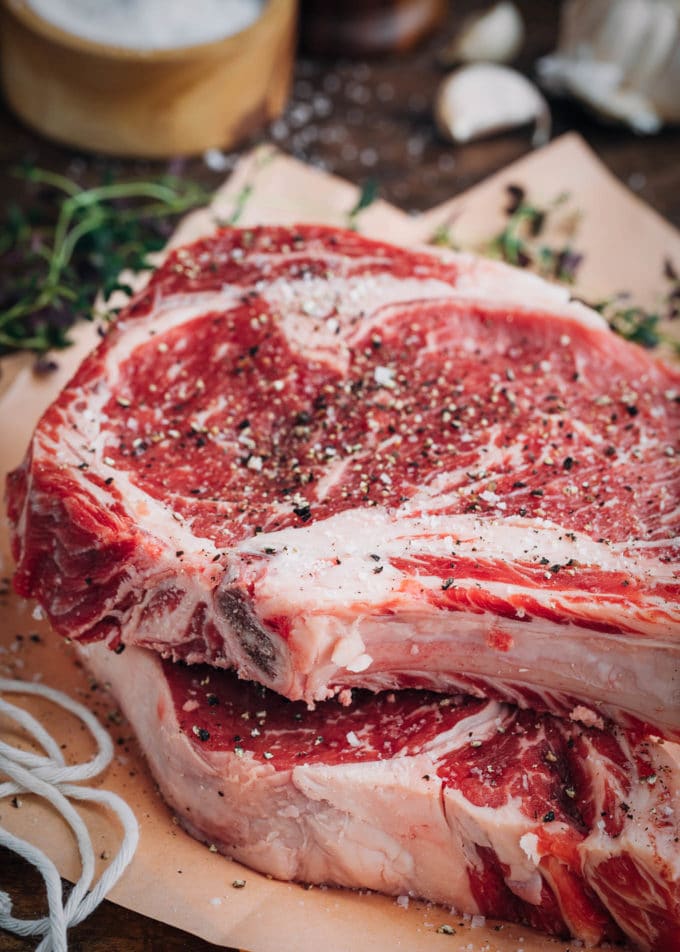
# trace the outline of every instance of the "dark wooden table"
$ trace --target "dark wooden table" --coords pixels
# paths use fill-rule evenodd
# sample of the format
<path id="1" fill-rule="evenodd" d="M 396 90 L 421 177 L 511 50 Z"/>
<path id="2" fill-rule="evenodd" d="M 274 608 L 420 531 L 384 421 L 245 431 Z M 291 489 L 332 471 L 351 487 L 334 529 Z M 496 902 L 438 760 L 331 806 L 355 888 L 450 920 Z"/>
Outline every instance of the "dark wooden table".
<path id="1" fill-rule="evenodd" d="M 512 133 L 463 147 L 453 147 L 440 139 L 432 121 L 432 98 L 442 74 L 434 56 L 462 14 L 480 3 L 457 1 L 445 30 L 414 54 L 369 60 L 326 60 L 300 55 L 291 100 L 285 115 L 261 133 L 260 140 L 269 139 L 297 157 L 359 183 L 371 178 L 378 181 L 382 197 L 408 210 L 424 210 L 461 191 L 524 154 L 530 148 L 527 132 Z M 652 138 L 638 138 L 623 128 L 607 127 L 592 120 L 575 104 L 553 103 L 554 134 L 574 129 L 582 134 L 610 169 L 649 203 L 680 228 L 680 129 L 667 130 Z M 7 166 L 27 158 L 43 167 L 93 181 L 109 170 L 115 177 L 154 176 L 170 169 L 212 187 L 219 185 L 235 161 L 238 153 L 229 153 L 225 171 L 213 171 L 199 158 L 161 163 L 115 160 L 78 154 L 44 141 L 22 126 L 0 104 L 0 161 Z M 208 950 L 214 946 L 106 902 L 71 934 L 71 948 L 88 952 L 154 950 Z M 529 73 L 536 58 L 554 47 L 559 4 L 554 0 L 523 0 L 520 4 L 528 25 L 528 38 L 519 66 Z M 40 881 L 23 861 L 0 849 L 0 886 L 15 898 L 17 915 L 36 916 L 44 910 Z M 0 205 L 10 199 L 22 203 L 21 187 L 7 174 L 0 176 Z M 36 944 L 0 934 L 0 951 L 30 950 Z"/>

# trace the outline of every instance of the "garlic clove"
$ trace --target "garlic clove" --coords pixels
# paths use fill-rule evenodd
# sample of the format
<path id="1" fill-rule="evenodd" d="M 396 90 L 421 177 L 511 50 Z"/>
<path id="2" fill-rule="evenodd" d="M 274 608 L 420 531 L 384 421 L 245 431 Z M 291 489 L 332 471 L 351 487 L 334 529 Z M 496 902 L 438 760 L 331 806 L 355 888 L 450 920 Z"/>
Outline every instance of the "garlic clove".
<path id="1" fill-rule="evenodd" d="M 635 132 L 653 133 L 659 130 L 664 122 L 680 122 L 680 1 L 671 0 L 567 0 L 562 11 L 558 49 L 537 63 L 540 82 L 549 91 L 573 96 L 602 117 L 627 123 Z"/>
<path id="2" fill-rule="evenodd" d="M 658 70 L 655 76 L 648 81 L 646 85 L 647 94 L 653 102 L 658 112 L 667 123 L 680 123 L 680 23 L 679 21 L 676 37 L 676 41 L 673 51 L 666 60 L 662 69 Z"/>
<path id="3" fill-rule="evenodd" d="M 524 26 L 522 18 L 515 4 L 510 2 L 501 2 L 484 11 L 467 17 L 452 41 L 441 54 L 439 58 L 443 65 L 481 61 L 505 63 L 511 62 L 519 52 L 524 40 Z"/>
<path id="4" fill-rule="evenodd" d="M 549 107 L 537 88 L 521 74 L 507 67 L 489 63 L 477 63 L 457 70 L 444 79 L 439 88 L 435 104 L 435 117 L 442 133 L 456 143 L 464 143 L 515 127 L 535 123 L 533 145 L 541 145 L 549 138 L 551 121 Z"/>
<path id="5" fill-rule="evenodd" d="M 613 63 L 580 61 L 577 65 L 565 58 L 554 55 L 542 61 L 539 73 L 542 84 L 552 92 L 571 95 L 597 114 L 611 120 L 625 122 L 635 131 L 642 134 L 652 134 L 658 132 L 663 122 L 647 97 L 634 89 L 621 86 L 621 70 Z"/>

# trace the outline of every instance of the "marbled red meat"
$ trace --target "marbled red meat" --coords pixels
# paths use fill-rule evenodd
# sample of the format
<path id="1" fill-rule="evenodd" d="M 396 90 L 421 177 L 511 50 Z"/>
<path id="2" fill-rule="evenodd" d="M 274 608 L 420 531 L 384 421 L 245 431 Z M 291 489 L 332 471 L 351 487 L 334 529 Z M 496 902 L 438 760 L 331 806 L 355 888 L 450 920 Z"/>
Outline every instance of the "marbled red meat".
<path id="1" fill-rule="evenodd" d="M 624 937 L 646 952 L 680 952 L 680 746 L 616 730 L 609 733 L 491 701 L 445 697 L 418 689 L 376 694 L 356 690 L 346 707 L 335 700 L 320 702 L 313 711 L 225 671 L 159 660 L 157 653 L 129 647 L 119 658 L 100 643 L 81 648 L 83 658 L 98 679 L 109 684 L 135 730 L 162 793 L 188 831 L 233 858 L 276 878 L 363 888 L 430 899 L 465 912 L 518 921 L 563 938 L 574 937 L 589 945 Z"/>
<path id="2" fill-rule="evenodd" d="M 612 335 L 599 316 L 543 281 L 494 262 L 403 250 L 334 229 L 309 227 L 225 230 L 172 253 L 41 420 L 24 463 L 9 479 L 9 500 L 19 593 L 37 596 L 57 630 L 74 640 L 147 645 L 170 657 L 228 667 L 293 699 L 315 702 L 352 686 L 380 689 L 408 686 L 469 692 L 587 719 L 599 716 L 680 738 L 680 582 L 677 559 L 680 489 L 680 376 L 642 350 Z"/>

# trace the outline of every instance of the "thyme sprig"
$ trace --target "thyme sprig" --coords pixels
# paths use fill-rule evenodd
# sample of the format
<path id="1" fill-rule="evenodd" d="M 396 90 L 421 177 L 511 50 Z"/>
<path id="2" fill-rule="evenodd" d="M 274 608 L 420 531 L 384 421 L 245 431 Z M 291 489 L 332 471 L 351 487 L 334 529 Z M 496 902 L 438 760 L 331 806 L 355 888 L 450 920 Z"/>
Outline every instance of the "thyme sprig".
<path id="1" fill-rule="evenodd" d="M 630 301 L 630 295 L 623 293 L 590 305 L 606 319 L 612 329 L 622 336 L 648 349 L 652 349 L 664 344 L 680 355 L 680 342 L 676 335 L 672 336 L 665 331 L 666 324 L 680 318 L 680 276 L 671 260 L 666 258 L 663 268 L 663 277 L 669 286 L 659 302 L 658 308 L 653 311 L 649 311 Z"/>
<path id="2" fill-rule="evenodd" d="M 584 255 L 574 249 L 573 242 L 580 217 L 578 213 L 568 207 L 569 193 L 561 193 L 549 203 L 541 205 L 529 200 L 523 187 L 511 183 L 506 189 L 508 200 L 505 210 L 506 221 L 502 230 L 477 247 L 470 249 L 481 255 L 501 260 L 514 266 L 530 269 L 547 278 L 570 284 L 574 283 Z M 430 239 L 431 244 L 460 250 L 460 245 L 453 236 L 453 222 L 440 224 Z M 552 232 L 564 234 L 564 241 L 555 246 L 547 242 L 545 233 L 549 223 Z M 559 209 L 563 212 L 560 219 L 556 225 L 555 216 Z"/>
<path id="3" fill-rule="evenodd" d="M 501 231 L 472 250 L 487 257 L 499 259 L 514 266 L 531 269 L 545 277 L 571 284 L 575 279 L 584 255 L 574 249 L 573 241 L 581 215 L 568 207 L 570 195 L 566 192 L 560 193 L 554 200 L 542 206 L 530 200 L 523 187 L 511 183 L 507 188 L 506 221 Z M 430 243 L 455 249 L 461 249 L 453 234 L 453 221 L 439 226 L 430 239 Z M 552 232 L 564 234 L 565 241 L 556 246 L 548 244 L 545 233 L 549 223 Z M 556 224 L 555 217 L 559 209 L 562 213 L 560 220 Z"/>
<path id="4" fill-rule="evenodd" d="M 629 303 L 628 294 L 621 294 L 599 302 L 590 303 L 590 306 L 601 314 L 612 329 L 621 336 L 648 349 L 656 348 L 665 339 L 659 327 L 660 315 L 655 312 L 650 312 L 639 306 Z"/>
<path id="5" fill-rule="evenodd" d="M 99 291 L 107 302 L 115 290 L 130 293 L 130 288 L 119 280 L 123 271 L 135 273 L 150 269 L 149 255 L 165 246 L 175 217 L 209 200 L 209 193 L 199 185 L 167 176 L 156 182 L 106 182 L 93 188 L 83 188 L 68 178 L 50 171 L 32 167 L 13 171 L 37 189 L 39 200 L 26 211 L 15 204 L 10 206 L 0 237 L 0 268 L 14 277 L 0 288 L 0 352 L 27 350 L 39 353 L 68 345 L 67 329 L 80 317 L 93 318 L 93 303 Z"/>
<path id="6" fill-rule="evenodd" d="M 584 255 L 574 249 L 572 244 L 580 216 L 572 211 L 562 216 L 559 229 L 566 234 L 564 242 L 554 247 L 545 240 L 545 231 L 548 224 L 554 225 L 555 215 L 558 210 L 564 210 L 570 198 L 569 192 L 563 192 L 546 205 L 539 205 L 529 200 L 524 189 L 517 185 L 508 185 L 507 221 L 504 228 L 490 240 L 483 251 L 490 257 L 495 257 L 515 266 L 530 268 L 545 277 L 569 284 L 574 283 Z"/>
<path id="7" fill-rule="evenodd" d="M 357 231 L 359 227 L 359 217 L 362 212 L 373 204 L 377 199 L 379 195 L 379 183 L 374 178 L 368 178 L 363 184 L 356 202 L 347 215 L 347 226 L 350 230 Z"/>
<path id="8" fill-rule="evenodd" d="M 242 188 L 237 195 L 234 202 L 234 207 L 231 213 L 224 222 L 220 222 L 221 225 L 235 226 L 239 222 L 254 191 L 254 186 L 249 183 Z"/>
<path id="9" fill-rule="evenodd" d="M 499 259 L 516 266 L 532 270 L 547 278 L 573 285 L 584 256 L 574 246 L 580 215 L 568 207 L 569 193 L 560 193 L 553 201 L 541 206 L 529 199 L 523 186 L 507 185 L 506 223 L 500 232 L 477 248 L 469 249 L 483 255 Z M 649 311 L 633 302 L 628 294 L 618 294 L 599 302 L 586 302 L 602 315 L 617 334 L 648 349 L 664 344 L 680 354 L 680 344 L 663 329 L 666 323 L 680 317 L 680 275 L 671 261 L 667 259 L 663 264 L 662 275 L 670 288 L 661 296 L 657 310 Z M 431 244 L 461 250 L 453 234 L 453 221 L 439 226 L 429 240 Z M 548 243 L 545 236 L 549 228 L 551 235 L 562 234 L 566 239 L 556 245 Z M 554 221 L 558 209 L 562 212 L 559 222 Z"/>

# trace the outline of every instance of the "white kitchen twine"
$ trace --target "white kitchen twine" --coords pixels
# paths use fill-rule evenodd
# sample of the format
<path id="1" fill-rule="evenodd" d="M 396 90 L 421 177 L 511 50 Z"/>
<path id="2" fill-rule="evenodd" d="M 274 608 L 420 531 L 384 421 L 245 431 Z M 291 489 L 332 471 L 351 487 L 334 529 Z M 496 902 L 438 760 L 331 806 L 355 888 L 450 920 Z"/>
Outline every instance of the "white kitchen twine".
<path id="1" fill-rule="evenodd" d="M 138 822 L 128 805 L 115 793 L 74 784 L 97 776 L 112 761 L 113 745 L 110 737 L 91 712 L 62 692 L 40 684 L 0 678 L 0 713 L 15 722 L 41 746 L 46 756 L 29 752 L 0 741 L 0 773 L 10 779 L 0 784 L 0 798 L 29 793 L 45 798 L 62 816 L 71 829 L 77 841 L 82 869 L 81 875 L 64 905 L 60 875 L 55 865 L 41 850 L 0 827 L 0 844 L 24 858 L 39 871 L 45 883 L 50 913 L 41 919 L 23 920 L 13 916 L 11 897 L 0 889 L 0 927 L 22 937 L 41 936 L 36 952 L 67 952 L 67 929 L 80 923 L 95 909 L 118 880 L 134 855 L 139 837 Z M 1 698 L 6 693 L 38 695 L 45 698 L 78 717 L 94 736 L 98 749 L 94 757 L 85 763 L 67 765 L 56 741 L 31 714 Z M 90 890 L 95 870 L 94 850 L 87 827 L 68 799 L 101 803 L 116 814 L 123 828 L 123 838 L 119 850 L 95 886 Z"/>

